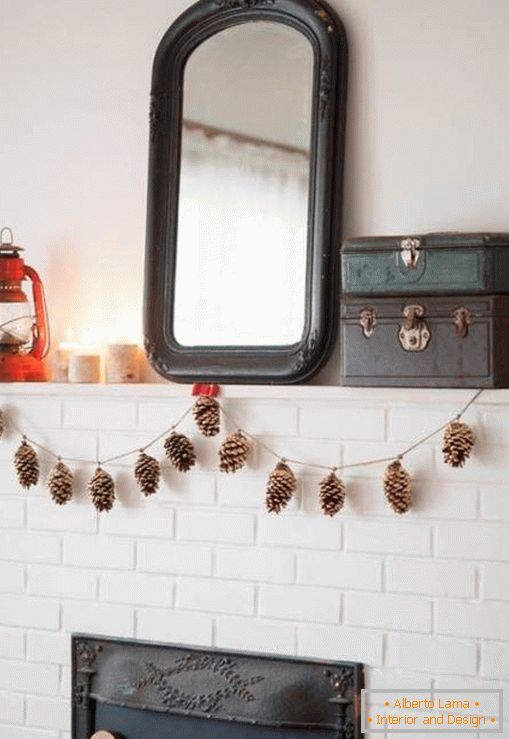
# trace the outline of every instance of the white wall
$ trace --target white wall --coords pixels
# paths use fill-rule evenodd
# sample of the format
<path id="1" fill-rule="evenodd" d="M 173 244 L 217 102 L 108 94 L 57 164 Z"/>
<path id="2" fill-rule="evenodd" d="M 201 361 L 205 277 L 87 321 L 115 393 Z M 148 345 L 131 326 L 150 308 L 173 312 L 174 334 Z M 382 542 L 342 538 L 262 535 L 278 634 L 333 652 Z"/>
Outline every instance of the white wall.
<path id="1" fill-rule="evenodd" d="M 189 418 L 182 428 L 196 443 L 199 465 L 187 475 L 165 470 L 162 491 L 148 500 L 141 498 L 132 477 L 132 458 L 110 470 L 116 479 L 118 501 L 110 514 L 96 515 L 84 488 L 93 468 L 77 465 L 78 499 L 61 509 L 51 502 L 43 482 L 27 494 L 19 491 L 11 457 L 20 440 L 13 435 L 0 443 L 0 739 L 69 739 L 69 632 L 75 631 L 365 662 L 368 686 L 382 688 L 503 688 L 509 722 L 509 424 L 508 393 L 489 392 L 467 415 L 478 439 L 474 457 L 463 470 L 443 466 L 438 444 L 429 442 L 407 458 L 406 465 L 414 478 L 415 509 L 402 518 L 385 507 L 380 480 L 384 465 L 349 471 L 345 511 L 335 519 L 324 518 L 317 505 L 318 474 L 311 468 L 294 468 L 300 479 L 296 498 L 281 516 L 267 515 L 263 505 L 266 480 L 275 460 L 257 448 L 247 469 L 232 476 L 217 472 L 218 439 L 201 438 Z M 224 401 L 230 415 L 280 453 L 328 464 L 397 454 L 406 445 L 453 415 L 471 394 L 465 391 L 363 391 L 311 388 L 297 391 L 230 389 Z M 82 389 L 54 385 L 11 389 L 0 394 L 0 403 L 35 439 L 65 455 L 92 458 L 118 454 L 154 437 L 176 419 L 191 400 L 183 388 L 156 386 L 115 388 L 115 398 L 105 385 Z M 163 458 L 160 444 L 153 451 Z M 462 733 L 445 736 L 467 739 Z"/>
<path id="2" fill-rule="evenodd" d="M 47 286 L 55 337 L 70 327 L 93 336 L 125 333 L 129 325 L 137 326 L 141 314 L 148 128 L 147 118 L 151 63 L 157 43 L 166 28 L 189 3 L 159 0 L 0 0 L 0 126 L 2 187 L 0 193 L 0 222 L 12 226 L 31 263 L 41 270 Z M 345 210 L 345 235 L 452 229 L 503 229 L 508 227 L 509 175 L 509 56 L 506 31 L 509 20 L 507 0 L 412 0 L 333 0 L 345 23 L 350 41 L 350 72 Z"/>

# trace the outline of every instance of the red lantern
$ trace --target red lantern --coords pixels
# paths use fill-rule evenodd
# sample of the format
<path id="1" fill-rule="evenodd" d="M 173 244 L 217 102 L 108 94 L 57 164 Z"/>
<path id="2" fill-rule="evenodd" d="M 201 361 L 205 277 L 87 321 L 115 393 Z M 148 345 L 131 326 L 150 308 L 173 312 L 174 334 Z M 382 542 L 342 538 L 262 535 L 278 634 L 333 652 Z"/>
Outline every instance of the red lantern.
<path id="1" fill-rule="evenodd" d="M 44 381 L 46 377 L 42 360 L 49 350 L 49 336 L 47 316 L 43 286 L 39 276 L 34 269 L 26 265 L 19 254 L 24 249 L 13 244 L 13 236 L 10 228 L 1 228 L 0 236 L 0 381 Z M 33 310 L 27 297 L 21 288 L 21 284 L 27 277 L 32 283 Z M 9 233 L 10 241 L 4 241 L 4 232 Z"/>

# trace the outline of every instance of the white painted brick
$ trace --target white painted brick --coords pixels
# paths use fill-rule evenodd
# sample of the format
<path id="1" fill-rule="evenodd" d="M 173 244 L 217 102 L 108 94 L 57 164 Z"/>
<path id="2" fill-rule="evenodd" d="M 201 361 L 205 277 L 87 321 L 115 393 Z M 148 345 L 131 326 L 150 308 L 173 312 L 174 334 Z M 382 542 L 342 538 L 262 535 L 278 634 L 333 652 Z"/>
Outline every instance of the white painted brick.
<path id="1" fill-rule="evenodd" d="M 465 483 L 457 485 L 429 480 L 414 483 L 412 493 L 412 506 L 409 514 L 412 518 L 417 517 L 455 519 L 475 519 L 477 515 L 477 490 L 475 485 Z"/>
<path id="2" fill-rule="evenodd" d="M 509 600 L 509 564 L 489 563 L 491 564 L 484 564 L 482 568 L 482 590 L 484 598 L 498 600 Z"/>
<path id="3" fill-rule="evenodd" d="M 302 436 L 313 438 L 340 440 L 344 439 L 355 440 L 383 440 L 385 432 L 385 411 L 381 408 L 364 408 L 357 405 L 351 406 L 342 406 L 315 404 L 301 408 L 300 415 L 300 432 Z"/>
<path id="4" fill-rule="evenodd" d="M 387 649 L 387 664 L 391 667 L 412 670 L 418 669 L 426 673 L 436 674 L 434 673 L 457 675 L 476 675 L 477 653 L 475 641 L 465 641 L 457 639 L 440 637 L 399 633 L 392 633 L 388 636 Z"/>
<path id="5" fill-rule="evenodd" d="M 63 426 L 78 429 L 102 429 L 127 430 L 136 427 L 136 403 L 122 400 L 97 399 L 87 398 L 85 399 L 65 399 L 63 410 Z"/>
<path id="6" fill-rule="evenodd" d="M 0 660 L 0 689 L 31 693 L 38 695 L 53 696 L 58 692 L 59 676 L 59 667 L 52 665 L 44 665 L 27 662 L 4 661 Z"/>
<path id="7" fill-rule="evenodd" d="M 49 731 L 37 729 L 33 729 L 25 726 L 19 727 L 4 726 L 0 725 L 0 739 L 58 739 L 57 734 L 53 731 Z"/>
<path id="8" fill-rule="evenodd" d="M 187 544 L 168 542 L 139 541 L 138 545 L 137 560 L 137 568 L 141 571 L 173 574 L 194 575 L 209 575 L 212 571 L 212 556 L 210 548 L 194 544 Z"/>
<path id="9" fill-rule="evenodd" d="M 403 442 L 408 445 L 413 439 L 423 438 L 454 418 L 458 411 L 457 406 L 449 405 L 438 408 L 430 406 L 424 408 L 420 405 L 406 405 L 391 408 L 389 415 L 389 441 Z M 470 411 L 466 420 L 471 427 L 475 429 L 477 435 L 480 430 L 479 426 L 480 414 L 474 411 Z M 429 440 L 428 444 L 435 445 L 440 442 L 441 437 L 439 433 Z"/>
<path id="10" fill-rule="evenodd" d="M 64 536 L 63 556 L 64 564 L 78 567 L 120 569 L 132 569 L 134 564 L 134 544 L 132 540 L 103 535 L 99 536 L 92 536 L 76 534 Z"/>
<path id="11" fill-rule="evenodd" d="M 291 436 L 297 434 L 297 407 L 293 405 L 281 404 L 273 402 L 236 402 L 227 400 L 222 401 L 229 416 L 235 419 L 235 424 L 240 428 L 244 428 L 252 434 L 272 436 Z"/>
<path id="12" fill-rule="evenodd" d="M 384 459 L 391 456 L 396 457 L 408 445 L 410 440 L 406 443 L 392 444 L 381 442 L 376 444 L 367 442 L 357 443 L 346 441 L 343 446 L 343 465 L 356 465 L 371 459 Z M 405 467 L 411 473 L 413 480 L 428 479 L 433 459 L 433 448 L 423 445 L 414 450 L 405 460 Z M 360 478 L 375 478 L 381 482 L 384 469 L 388 462 L 367 466 L 361 466 L 350 469 L 348 473 Z"/>
<path id="13" fill-rule="evenodd" d="M 509 412 L 506 410 L 490 409 L 489 413 L 482 414 L 482 437 L 480 432 L 478 435 L 482 438 L 483 444 L 498 445 L 496 444 L 509 445 Z"/>
<path id="14" fill-rule="evenodd" d="M 25 578 L 24 571 L 24 565 L 20 563 L 0 562 L 0 593 L 22 593 L 24 590 L 24 582 Z"/>
<path id="15" fill-rule="evenodd" d="M 100 599 L 106 601 L 151 606 L 171 607 L 173 603 L 173 591 L 174 581 L 172 577 L 164 575 L 150 575 L 142 573 L 134 573 L 115 572 L 102 575 L 100 585 Z"/>
<path id="16" fill-rule="evenodd" d="M 28 502 L 28 527 L 35 530 L 64 531 L 72 531 L 92 533 L 97 530 L 97 514 L 94 507 L 88 501 L 80 503 L 73 502 L 57 508 L 52 501 L 32 497 Z"/>
<path id="17" fill-rule="evenodd" d="M 139 405 L 139 429 L 146 430 L 157 432 L 161 432 L 170 427 L 188 408 L 192 402 L 191 398 L 167 398 L 156 401 L 142 401 Z M 193 427 L 192 421 L 187 427 Z M 183 426 L 178 428 L 184 428 L 184 424 Z"/>
<path id="18" fill-rule="evenodd" d="M 85 601 L 68 601 L 63 603 L 63 626 L 67 632 L 77 632 L 94 633 L 113 636 L 133 636 L 134 624 L 134 612 L 132 606 L 89 602 Z"/>
<path id="19" fill-rule="evenodd" d="M 4 403 L 3 408 L 8 420 L 10 419 L 23 428 L 35 428 L 39 431 L 41 427 L 52 428 L 56 428 L 60 426 L 61 418 L 61 401 L 56 397 L 44 398 L 27 397 L 27 393 L 23 393 L 20 398 L 9 399 Z"/>
<path id="20" fill-rule="evenodd" d="M 100 523 L 101 531 L 107 534 L 130 536 L 171 538 L 173 534 L 173 520 L 174 514 L 172 509 L 162 505 L 150 505 L 151 501 L 137 507 L 116 507 L 105 517 L 101 518 Z"/>
<path id="21" fill-rule="evenodd" d="M 0 721 L 12 723 L 24 723 L 24 696 L 14 693 L 10 693 L 2 691 L 0 694 Z"/>
<path id="22" fill-rule="evenodd" d="M 381 586 L 381 560 L 374 557 L 344 553 L 318 552 L 299 552 L 297 556 L 297 582 L 303 584 L 329 586 L 345 589 L 356 589 L 379 590 Z"/>
<path id="23" fill-rule="evenodd" d="M 165 502 L 169 502 L 173 505 L 210 505 L 215 503 L 215 497 L 216 481 L 214 473 L 198 472 L 189 472 L 185 474 L 181 474 L 165 465 L 162 465 L 162 483 L 159 497 Z"/>
<path id="24" fill-rule="evenodd" d="M 54 535 L 22 532 L 15 532 L 5 531 L 0 538 L 0 559 L 27 562 L 42 562 L 55 563 L 60 561 L 60 537 Z"/>
<path id="25" fill-rule="evenodd" d="M 472 564 L 456 561 L 443 561 L 419 558 L 388 558 L 386 565 L 386 584 L 387 590 L 396 592 L 451 597 L 475 597 L 475 569 Z"/>
<path id="26" fill-rule="evenodd" d="M 212 618 L 203 614 L 156 609 L 148 609 L 144 608 L 137 611 L 137 627 L 136 636 L 141 639 L 156 640 L 166 642 L 208 645 L 212 643 Z"/>
<path id="27" fill-rule="evenodd" d="M 212 579 L 193 578 L 181 580 L 177 586 L 177 604 L 179 608 L 195 610 L 213 611 L 221 613 L 230 613 L 248 615 L 254 613 L 254 588 L 250 585 L 238 582 Z"/>
<path id="28" fill-rule="evenodd" d="M 52 450 L 64 458 L 73 458 L 78 457 L 82 459 L 95 460 L 97 449 L 97 438 L 96 433 L 89 431 L 66 429 L 47 429 L 46 427 L 37 431 L 37 441 L 47 448 Z"/>
<path id="29" fill-rule="evenodd" d="M 216 573 L 219 577 L 226 578 L 278 583 L 290 583 L 294 581 L 295 573 L 295 557 L 292 553 L 268 549 L 252 548 L 247 549 L 233 548 L 221 548 L 216 551 Z"/>
<path id="30" fill-rule="evenodd" d="M 435 449 L 435 462 L 436 478 L 456 483 L 470 482 L 489 483 L 500 483 L 506 481 L 509 477 L 509 459 L 507 453 L 507 447 L 477 443 L 467 464 L 462 468 L 454 468 L 443 463 L 442 456 L 439 448 Z M 432 473 L 432 468 L 428 467 L 428 475 Z"/>
<path id="31" fill-rule="evenodd" d="M 247 544 L 251 544 L 254 539 L 254 519 L 251 514 L 189 511 L 179 511 L 177 517 L 177 538 L 186 540 Z"/>
<path id="32" fill-rule="evenodd" d="M 467 603 L 459 601 L 444 601 L 438 602 L 437 619 L 437 633 L 478 638 L 509 640 L 509 604 L 495 603 Z"/>
<path id="33" fill-rule="evenodd" d="M 430 689 L 432 680 L 431 676 L 420 673 L 407 670 L 392 670 L 384 668 L 373 668 L 368 670 L 365 679 L 365 687 L 369 689 L 391 689 L 400 688 L 406 690 L 423 690 Z"/>
<path id="34" fill-rule="evenodd" d="M 332 465 L 339 465 L 341 461 L 341 445 L 339 441 L 316 440 L 299 437 L 260 437 L 260 441 L 282 457 L 290 459 L 300 459 L 313 464 Z M 274 468 L 277 462 L 273 455 L 268 453 L 264 448 L 259 447 L 257 464 L 251 466 L 267 475 Z M 298 478 L 304 475 L 314 473 L 316 469 L 303 465 L 293 467 L 294 471 Z"/>
<path id="35" fill-rule="evenodd" d="M 342 626 L 317 625 L 313 624 L 305 624 L 298 627 L 298 653 L 303 656 L 314 658 L 360 661 L 368 665 L 381 665 L 383 656 L 383 635 L 379 632 Z"/>
<path id="36" fill-rule="evenodd" d="M 430 632 L 432 619 L 431 602 L 420 597 L 397 595 L 362 593 L 347 593 L 345 597 L 344 618 L 345 623 L 352 625 L 408 631 Z"/>
<path id="37" fill-rule="evenodd" d="M 59 628 L 59 606 L 58 602 L 48 599 L 17 595 L 2 595 L 0 598 L 0 623 L 5 625 L 20 626 L 30 626 L 28 627 L 55 629 Z"/>
<path id="38" fill-rule="evenodd" d="M 70 702 L 63 699 L 54 699 L 42 698 L 34 696 L 28 696 L 26 701 L 27 711 L 27 723 L 32 726 L 54 729 L 68 729 L 71 721 L 70 708 Z"/>
<path id="39" fill-rule="evenodd" d="M 341 522 L 333 518 L 304 516 L 287 514 L 279 516 L 263 513 L 259 517 L 259 543 L 266 546 L 305 548 L 328 549 L 339 549 L 341 542 Z"/>
<path id="40" fill-rule="evenodd" d="M 39 565 L 30 565 L 28 569 L 27 589 L 29 594 L 44 596 L 89 599 L 95 599 L 98 587 L 97 583 L 98 579 L 95 573 L 73 568 Z"/>
<path id="41" fill-rule="evenodd" d="M 345 522 L 346 532 L 346 549 L 354 551 L 358 551 L 418 555 L 426 555 L 430 553 L 431 540 L 429 526 L 420 523 L 406 522 L 400 520 L 388 521 L 349 520 Z"/>
<path id="42" fill-rule="evenodd" d="M 98 451 L 100 460 L 105 460 L 123 454 L 129 450 L 138 449 L 150 443 L 155 438 L 153 434 L 145 433 L 138 431 L 131 432 L 117 431 L 104 431 L 99 434 L 98 443 Z M 115 467 L 127 467 L 132 468 L 137 456 L 137 452 L 127 457 L 115 461 Z M 149 453 L 159 459 L 163 459 L 162 442 L 160 442 L 150 449 Z"/>
<path id="43" fill-rule="evenodd" d="M 218 647 L 245 651 L 245 650 L 258 652 L 286 654 L 290 655 L 294 653 L 296 638 L 294 625 L 275 621 L 266 620 L 223 616 L 218 616 L 216 620 L 216 634 L 215 643 Z"/>
<path id="44" fill-rule="evenodd" d="M 217 480 L 218 496 L 218 503 L 223 506 L 244 508 L 253 508 L 259 510 L 263 503 L 266 490 L 267 480 L 267 474 L 253 475 L 244 473 L 240 475 L 219 475 Z"/>
<path id="45" fill-rule="evenodd" d="M 25 512 L 25 500 L 18 498 L 13 498 L 5 496 L 0 496 L 0 528 L 21 528 L 24 526 Z"/>
<path id="46" fill-rule="evenodd" d="M 330 623 L 338 623 L 340 615 L 340 593 L 330 588 L 314 588 L 306 586 L 290 586 L 262 585 L 259 590 L 259 602 L 258 607 L 260 615 L 271 618 L 280 618 L 301 621 L 308 621 Z"/>
<path id="47" fill-rule="evenodd" d="M 25 655 L 24 638 L 24 632 L 20 629 L 0 627 L 0 657 L 10 659 L 24 659 Z M 3 615 L 0 611 L 0 622 L 3 621 Z"/>
<path id="48" fill-rule="evenodd" d="M 481 488 L 481 515 L 483 519 L 495 521 L 509 521 L 509 485 L 492 485 Z"/>
<path id="49" fill-rule="evenodd" d="M 70 664 L 71 648 L 71 642 L 70 637 L 67 633 L 56 632 L 30 631 L 27 635 L 27 656 L 29 661 L 63 665 L 67 666 Z"/>
<path id="50" fill-rule="evenodd" d="M 466 524 L 437 525 L 437 555 L 443 557 L 460 558 L 478 560 L 494 560 L 509 561 L 509 533 L 507 527 L 485 524 L 470 525 Z"/>
<path id="51" fill-rule="evenodd" d="M 483 642 L 481 649 L 481 676 L 496 679 L 509 679 L 509 643 L 505 642 Z"/>

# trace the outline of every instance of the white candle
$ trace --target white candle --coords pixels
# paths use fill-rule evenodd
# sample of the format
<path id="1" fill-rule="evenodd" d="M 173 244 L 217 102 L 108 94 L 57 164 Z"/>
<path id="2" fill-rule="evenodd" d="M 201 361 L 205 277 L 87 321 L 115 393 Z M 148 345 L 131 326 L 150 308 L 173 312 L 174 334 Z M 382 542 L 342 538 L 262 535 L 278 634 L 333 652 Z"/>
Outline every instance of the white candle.
<path id="1" fill-rule="evenodd" d="M 69 362 L 68 379 L 70 383 L 99 383 L 101 375 L 101 358 L 99 354 L 91 353 L 84 348 L 80 347 L 75 353 L 71 355 Z"/>
<path id="2" fill-rule="evenodd" d="M 111 383 L 136 383 L 140 381 L 140 355 L 139 348 L 136 344 L 120 343 L 109 344 L 106 349 L 106 359 L 105 364 L 106 382 Z"/>

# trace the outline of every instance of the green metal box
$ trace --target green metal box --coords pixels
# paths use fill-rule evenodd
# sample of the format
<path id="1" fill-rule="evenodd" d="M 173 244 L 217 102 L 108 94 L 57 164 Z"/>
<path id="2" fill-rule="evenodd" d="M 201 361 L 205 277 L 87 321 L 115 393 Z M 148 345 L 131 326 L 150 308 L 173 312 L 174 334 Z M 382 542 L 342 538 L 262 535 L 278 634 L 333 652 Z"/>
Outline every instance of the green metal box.
<path id="1" fill-rule="evenodd" d="M 446 295 L 459 294 L 498 294 L 509 293 L 509 233 L 431 233 L 419 236 L 395 236 L 356 238 L 345 241 L 342 250 L 342 283 L 343 293 L 348 296 Z"/>

